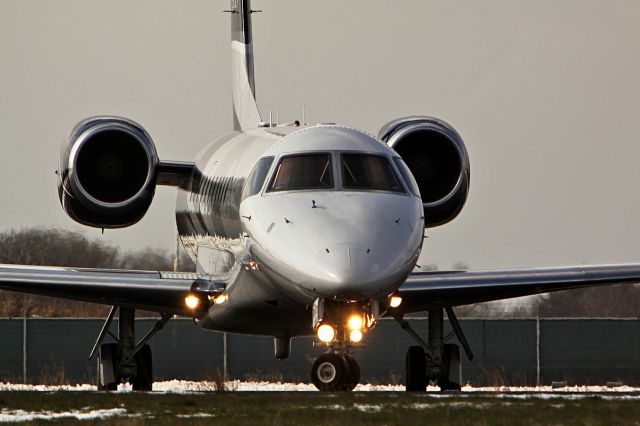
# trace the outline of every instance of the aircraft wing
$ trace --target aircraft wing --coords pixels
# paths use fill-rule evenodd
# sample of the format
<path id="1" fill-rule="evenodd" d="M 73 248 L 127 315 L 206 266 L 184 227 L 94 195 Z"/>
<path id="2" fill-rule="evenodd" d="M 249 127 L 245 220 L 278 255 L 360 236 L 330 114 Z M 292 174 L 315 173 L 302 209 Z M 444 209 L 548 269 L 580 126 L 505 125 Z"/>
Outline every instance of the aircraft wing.
<path id="1" fill-rule="evenodd" d="M 409 313 L 438 307 L 463 305 L 577 288 L 593 286 L 640 283 L 640 264 L 623 264 L 619 265 L 604 265 L 559 267 L 473 271 L 441 271 L 413 273 L 399 289 L 398 293 L 402 298 L 402 303 L 396 312 Z"/>
<path id="2" fill-rule="evenodd" d="M 224 288 L 224 283 L 212 280 L 209 276 L 192 273 L 94 269 L 83 269 L 11 265 L 0 265 L 0 289 L 69 299 L 180 315 L 195 316 L 205 312 L 207 303 L 201 303 L 195 312 L 187 309 L 184 303 L 185 297 L 189 294 L 194 294 L 203 299 L 209 295 L 221 292 Z"/>

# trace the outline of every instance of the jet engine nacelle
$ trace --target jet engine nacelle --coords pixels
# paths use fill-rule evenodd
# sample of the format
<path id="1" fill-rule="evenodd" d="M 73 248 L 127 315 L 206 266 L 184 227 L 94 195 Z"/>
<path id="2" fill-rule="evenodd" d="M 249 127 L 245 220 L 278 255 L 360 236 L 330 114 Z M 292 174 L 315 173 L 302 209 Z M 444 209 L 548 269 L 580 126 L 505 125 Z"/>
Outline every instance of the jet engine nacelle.
<path id="1" fill-rule="evenodd" d="M 120 228 L 129 226 L 139 221 L 145 214 L 152 201 L 155 191 L 159 162 L 154 144 L 148 133 L 138 124 L 128 119 L 117 117 L 93 117 L 84 120 L 75 126 L 61 152 L 58 189 L 61 204 L 69 216 L 76 221 L 85 225 L 101 228 Z"/>
<path id="2" fill-rule="evenodd" d="M 462 139 L 453 127 L 441 120 L 431 117 L 406 117 L 389 122 L 380 131 L 379 137 L 401 156 L 417 181 L 424 207 L 425 219 L 425 227 L 435 227 L 450 222 L 460 213 L 466 201 L 470 184 L 470 165 L 468 155 Z"/>

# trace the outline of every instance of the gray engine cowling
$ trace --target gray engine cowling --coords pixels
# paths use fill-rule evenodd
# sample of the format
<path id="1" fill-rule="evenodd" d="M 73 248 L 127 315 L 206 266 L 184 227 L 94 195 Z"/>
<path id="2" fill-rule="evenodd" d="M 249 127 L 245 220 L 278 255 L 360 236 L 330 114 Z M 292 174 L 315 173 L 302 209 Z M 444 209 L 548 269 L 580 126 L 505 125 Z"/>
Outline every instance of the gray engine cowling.
<path id="1" fill-rule="evenodd" d="M 450 222 L 460 213 L 466 201 L 470 184 L 470 165 L 468 155 L 462 139 L 455 129 L 447 123 L 435 117 L 403 117 L 388 123 L 380 130 L 379 138 L 395 150 L 402 158 L 417 181 L 423 202 L 425 217 L 425 227 L 435 227 Z"/>
<path id="2" fill-rule="evenodd" d="M 61 204 L 71 218 L 85 225 L 102 228 L 120 228 L 129 226 L 139 221 L 145 214 L 152 201 L 155 191 L 159 162 L 154 143 L 148 133 L 138 124 L 122 117 L 93 117 L 84 120 L 75 126 L 61 152 L 58 189 Z"/>

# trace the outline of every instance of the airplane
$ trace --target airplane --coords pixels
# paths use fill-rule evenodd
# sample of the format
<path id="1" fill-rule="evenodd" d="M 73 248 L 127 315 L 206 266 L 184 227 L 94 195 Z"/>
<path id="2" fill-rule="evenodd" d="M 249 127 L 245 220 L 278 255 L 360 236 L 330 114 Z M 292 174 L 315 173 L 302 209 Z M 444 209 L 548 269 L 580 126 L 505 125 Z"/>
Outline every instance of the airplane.
<path id="1" fill-rule="evenodd" d="M 310 376 L 320 391 L 351 391 L 360 382 L 360 368 L 351 353 L 361 347 L 381 317 L 393 318 L 417 343 L 407 349 L 405 364 L 406 391 L 425 391 L 429 382 L 438 385 L 442 391 L 461 389 L 460 346 L 470 360 L 474 356 L 454 311 L 457 306 L 582 287 L 640 282 L 640 264 L 602 265 L 496 270 L 414 272 L 424 241 L 425 229 L 444 225 L 458 217 L 465 204 L 470 187 L 470 160 L 462 138 L 452 126 L 439 118 L 420 116 L 402 117 L 384 125 L 377 136 L 351 127 L 329 123 L 308 126 L 304 120 L 286 124 L 263 120 L 256 104 L 250 0 L 230 0 L 233 130 L 204 148 L 192 162 L 160 161 L 150 134 L 139 124 L 127 118 L 110 116 L 90 117 L 75 125 L 63 147 L 57 172 L 59 200 L 69 217 L 86 226 L 105 229 L 125 228 L 134 225 L 147 213 L 158 185 L 177 188 L 176 221 L 182 244 L 197 265 L 196 273 L 90 269 L 0 265 L 0 289 L 106 304 L 112 306 L 89 357 L 98 354 L 98 390 L 114 390 L 121 382 L 130 382 L 134 390 L 151 391 L 153 383 L 152 356 L 148 342 L 174 315 L 191 317 L 200 329 L 273 337 L 275 358 L 288 358 L 292 338 L 310 336 L 327 351 L 313 361 Z M 136 339 L 135 311 L 142 309 L 159 313 L 161 318 L 142 338 Z M 404 318 L 415 312 L 428 312 L 426 341 Z M 445 311 L 460 345 L 448 344 L 443 332 Z M 116 313 L 118 317 L 117 343 L 104 343 Z"/>

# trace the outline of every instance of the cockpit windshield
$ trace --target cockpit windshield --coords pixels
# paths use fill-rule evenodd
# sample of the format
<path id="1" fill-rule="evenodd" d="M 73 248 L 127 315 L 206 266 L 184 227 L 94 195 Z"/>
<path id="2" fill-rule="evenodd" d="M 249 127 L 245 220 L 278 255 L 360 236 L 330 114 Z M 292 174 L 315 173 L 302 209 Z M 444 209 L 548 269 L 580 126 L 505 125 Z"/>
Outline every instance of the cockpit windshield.
<path id="1" fill-rule="evenodd" d="M 341 157 L 343 186 L 348 189 L 377 190 L 399 192 L 405 192 L 389 161 L 386 157 L 374 155 L 360 154 L 348 154 L 344 153 Z"/>
<path id="2" fill-rule="evenodd" d="M 333 188 L 333 174 L 331 162 L 331 155 L 327 153 L 322 153 L 318 154 L 304 154 L 287 156 L 282 158 L 277 166 L 272 180 L 268 188 L 268 192 L 313 189 L 324 189 Z"/>

